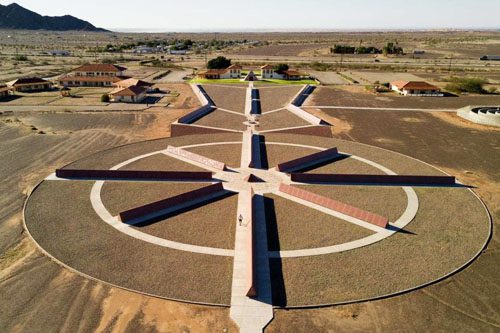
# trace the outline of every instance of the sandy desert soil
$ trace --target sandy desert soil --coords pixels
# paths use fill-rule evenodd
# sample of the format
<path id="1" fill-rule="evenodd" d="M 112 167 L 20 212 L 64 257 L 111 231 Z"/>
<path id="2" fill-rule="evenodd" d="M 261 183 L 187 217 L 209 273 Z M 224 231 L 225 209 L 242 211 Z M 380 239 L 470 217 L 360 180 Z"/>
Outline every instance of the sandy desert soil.
<path id="1" fill-rule="evenodd" d="M 264 114 L 260 118 L 260 123 L 259 130 L 262 131 L 277 129 L 282 128 L 306 126 L 311 124 L 287 110 L 285 109 L 280 111 Z"/>
<path id="2" fill-rule="evenodd" d="M 442 282 L 414 292 L 396 297 L 373 302 L 344 306 L 304 311 L 277 311 L 275 320 L 268 328 L 268 332 L 280 332 L 284 330 L 315 330 L 320 332 L 337 331 L 370 331 L 375 330 L 413 332 L 444 331 L 496 331 L 500 326 L 499 304 L 500 300 L 496 275 L 492 266 L 498 260 L 499 234 L 496 230 L 488 248 L 476 262 L 465 270 Z M 383 121 L 380 120 L 380 114 L 341 110 L 323 112 L 314 113 L 342 124 L 342 129 L 333 133 L 338 137 L 374 145 L 400 152 L 429 162 L 456 176 L 463 182 L 478 187 L 474 190 L 487 204 L 496 227 L 500 220 L 500 207 L 498 203 L 500 195 L 498 164 L 496 162 L 500 132 L 496 129 L 464 122 L 454 115 L 444 114 L 412 113 L 410 117 L 407 113 L 397 112 L 384 113 Z M 399 317 L 413 318 L 408 321 L 394 320 L 394 313 Z"/>
<path id="3" fill-rule="evenodd" d="M 212 112 L 201 118 L 193 123 L 194 125 L 207 126 L 217 128 L 228 129 L 240 131 L 244 131 L 246 128 L 244 124 L 247 120 L 245 116 L 242 113 L 241 115 L 227 112 L 225 111 L 216 109 L 216 110 Z"/>
<path id="4" fill-rule="evenodd" d="M 319 87 L 315 92 L 311 98 L 306 101 L 305 105 L 310 106 L 342 106 L 355 107 L 400 108 L 435 109 L 458 109 L 468 105 L 497 105 L 500 101 L 500 95 L 494 95 L 471 96 L 449 97 L 434 98 L 424 97 L 411 97 L 399 96 L 394 93 L 388 93 L 376 95 L 369 93 L 362 87 L 354 87 Z"/>
<path id="5" fill-rule="evenodd" d="M 260 96 L 261 102 L 261 107 L 263 114 L 267 111 L 276 110 L 284 107 L 289 104 L 302 88 L 302 86 L 284 86 L 282 87 L 271 87 L 267 88 L 263 87 L 259 87 Z"/>
<path id="6" fill-rule="evenodd" d="M 295 250 L 321 247 L 344 243 L 366 237 L 374 233 L 366 229 L 348 223 L 344 221 L 299 204 L 287 200 L 275 195 L 267 195 L 265 198 L 266 212 L 266 218 L 269 250 L 274 251 Z"/>
<path id="7" fill-rule="evenodd" d="M 22 231 L 20 211 L 27 192 L 55 168 L 102 149 L 163 135 L 169 120 L 168 116 L 161 125 L 149 124 L 153 129 L 132 132 L 117 128 L 74 128 L 73 132 L 44 135 L 32 130 L 29 123 L 16 122 L 0 123 L 0 149 L 3 162 L 0 167 L 0 174 L 4 180 L 1 184 L 0 233 L 0 284 L 6 297 L 0 299 L 0 327 L 2 331 L 27 332 L 36 327 L 41 331 L 105 331 L 118 332 L 157 331 L 161 332 L 180 331 L 235 331 L 236 327 L 230 320 L 226 309 L 192 306 L 150 298 L 98 284 L 68 272 L 46 258 L 28 241 Z M 498 281 L 495 270 L 498 260 L 498 231 L 497 227 L 489 247 L 477 261 L 465 270 L 438 284 L 401 296 L 373 302 L 311 310 L 291 311 L 276 311 L 275 319 L 267 329 L 268 332 L 298 331 L 393 331 L 416 332 L 441 331 L 475 331 L 494 332 L 500 327 Z M 497 153 L 500 133 L 496 130 L 467 124 L 451 115 L 415 113 L 384 112 L 383 116 L 349 110 L 317 111 L 326 118 L 338 119 L 342 125 L 341 131 L 334 132 L 340 137 L 374 145 L 401 152 L 434 164 L 448 172 L 457 175 L 461 181 L 477 186 L 475 190 L 488 205 L 496 226 L 500 218 Z M 398 318 L 411 318 L 411 320 L 394 320 Z"/>
<path id="8" fill-rule="evenodd" d="M 245 113 L 246 87 L 223 86 L 221 85 L 204 85 L 203 87 L 213 100 L 217 107 L 224 109 L 241 113 Z"/>

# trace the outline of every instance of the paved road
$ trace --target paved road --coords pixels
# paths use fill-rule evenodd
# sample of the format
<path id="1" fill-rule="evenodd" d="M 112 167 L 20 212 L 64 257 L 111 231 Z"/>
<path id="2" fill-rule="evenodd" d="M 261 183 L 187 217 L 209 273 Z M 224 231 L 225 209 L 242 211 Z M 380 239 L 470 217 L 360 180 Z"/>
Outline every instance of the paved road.
<path id="1" fill-rule="evenodd" d="M 155 81 L 155 83 L 180 83 L 184 82 L 183 78 L 191 74 L 192 74 L 192 70 L 174 70 L 166 76 L 162 78 L 159 80 Z"/>

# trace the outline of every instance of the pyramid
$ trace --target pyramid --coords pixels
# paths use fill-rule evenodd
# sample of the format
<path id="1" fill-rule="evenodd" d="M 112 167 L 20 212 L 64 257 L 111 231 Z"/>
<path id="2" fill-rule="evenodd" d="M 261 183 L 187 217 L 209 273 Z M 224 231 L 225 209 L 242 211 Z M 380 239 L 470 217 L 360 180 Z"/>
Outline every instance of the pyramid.
<path id="1" fill-rule="evenodd" d="M 251 174 L 244 178 L 245 181 L 251 183 L 258 183 L 263 182 L 263 180 L 256 176 L 252 174 Z"/>

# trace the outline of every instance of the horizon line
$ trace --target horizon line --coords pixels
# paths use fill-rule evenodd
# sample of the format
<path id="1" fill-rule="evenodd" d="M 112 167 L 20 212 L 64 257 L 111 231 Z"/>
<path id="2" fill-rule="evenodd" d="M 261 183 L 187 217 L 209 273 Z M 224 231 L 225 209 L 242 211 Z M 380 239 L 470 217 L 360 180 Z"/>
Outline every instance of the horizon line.
<path id="1" fill-rule="evenodd" d="M 257 33 L 274 33 L 278 32 L 283 33 L 302 33 L 306 32 L 313 33 L 353 32 L 421 32 L 444 31 L 499 31 L 500 27 L 437 27 L 433 28 L 427 27 L 415 27 L 383 28 L 297 28 L 290 29 L 286 28 L 265 28 L 259 29 L 253 28 L 242 28 L 235 29 L 225 28 L 203 29 L 181 29 L 177 30 L 169 28 L 126 28 L 114 27 L 112 28 L 104 28 L 112 32 L 125 33 Z"/>

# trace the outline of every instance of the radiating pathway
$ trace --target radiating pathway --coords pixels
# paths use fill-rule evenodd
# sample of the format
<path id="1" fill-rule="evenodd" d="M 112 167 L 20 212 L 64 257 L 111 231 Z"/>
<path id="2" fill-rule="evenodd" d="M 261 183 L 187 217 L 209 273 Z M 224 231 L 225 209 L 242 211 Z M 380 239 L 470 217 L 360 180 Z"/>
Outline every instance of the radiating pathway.
<path id="1" fill-rule="evenodd" d="M 274 317 L 272 304 L 271 285 L 264 203 L 263 196 L 254 196 L 251 184 L 247 182 L 246 189 L 239 192 L 234 253 L 233 276 L 230 316 L 239 327 L 241 333 L 261 332 Z M 252 171 L 249 167 L 252 161 L 252 132 L 249 128 L 243 135 L 241 165 L 241 170 Z M 252 298 L 247 296 L 249 289 L 249 278 L 254 277 L 257 295 Z M 251 233 L 253 233 L 253 253 L 249 253 L 252 249 L 248 239 L 252 237 Z M 246 98 L 251 100 L 251 85 L 249 86 L 250 93 Z M 253 259 L 253 265 L 249 262 Z M 249 271 L 254 267 L 254 271 Z"/>

